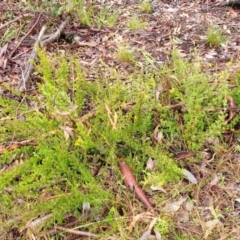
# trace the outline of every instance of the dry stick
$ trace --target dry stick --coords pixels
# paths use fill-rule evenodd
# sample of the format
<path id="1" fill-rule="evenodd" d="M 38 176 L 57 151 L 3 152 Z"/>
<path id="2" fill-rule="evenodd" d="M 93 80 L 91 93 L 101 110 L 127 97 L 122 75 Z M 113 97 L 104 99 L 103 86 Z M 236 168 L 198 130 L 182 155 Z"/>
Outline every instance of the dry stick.
<path id="1" fill-rule="evenodd" d="M 202 234 L 202 233 L 196 230 L 187 228 L 187 227 L 182 226 L 178 225 L 177 225 L 174 227 L 182 230 L 185 230 L 196 234 L 201 236 Z"/>
<path id="2" fill-rule="evenodd" d="M 35 43 L 31 54 L 30 55 L 28 62 L 26 64 L 25 71 L 22 75 L 22 78 L 17 88 L 18 90 L 22 92 L 26 90 L 26 84 L 33 70 L 33 65 L 32 60 L 33 62 L 37 55 L 37 48 L 39 47 L 41 40 L 42 37 L 46 29 L 46 26 L 43 26 L 39 34 L 38 38 Z"/>
<path id="3" fill-rule="evenodd" d="M 48 43 L 52 42 L 58 39 L 66 26 L 69 22 L 70 19 L 68 17 L 59 27 L 59 29 L 47 39 L 41 42 L 41 46 L 43 46 Z"/>
<path id="4" fill-rule="evenodd" d="M 237 106 L 234 100 L 231 96 L 227 96 L 227 101 L 228 99 L 229 105 L 232 109 L 233 107 L 233 109 L 229 111 L 229 116 L 227 120 L 225 121 L 225 125 L 226 124 L 230 123 L 233 119 L 238 113 L 239 112 L 238 110 L 234 110 L 234 108 L 238 107 Z"/>
<path id="5" fill-rule="evenodd" d="M 72 234 L 84 236 L 90 237 L 94 238 L 99 237 L 98 235 L 91 233 L 83 231 L 76 230 L 65 228 L 66 227 L 55 226 L 55 229 L 67 232 Z"/>
<path id="6" fill-rule="evenodd" d="M 7 26 L 19 20 L 24 18 L 25 17 L 30 16 L 30 14 L 23 14 L 23 15 L 16 18 L 12 20 L 7 22 L 4 24 L 0 26 L 0 30 L 1 30 Z"/>
<path id="7" fill-rule="evenodd" d="M 2 145 L 0 145 L 0 154 L 2 154 L 6 151 L 13 150 L 21 147 L 28 146 L 36 146 L 37 144 L 38 143 L 33 140 L 24 140 L 24 141 L 13 143 L 15 142 L 12 142 L 8 145 L 10 146 L 5 147 Z"/>
<path id="8" fill-rule="evenodd" d="M 28 37 L 30 33 L 31 35 L 31 33 L 38 23 L 41 16 L 41 13 L 38 17 L 38 18 L 35 23 L 27 33 L 23 38 L 22 36 L 22 38 L 13 51 L 9 54 L 8 58 L 10 59 L 14 53 L 15 53 L 18 48 L 26 38 L 27 37 Z"/>
<path id="9" fill-rule="evenodd" d="M 37 141 L 32 139 L 33 140 L 29 139 L 28 140 L 24 140 L 19 142 L 11 142 L 11 146 L 10 143 L 6 148 L 4 145 L 0 145 L 0 155 L 6 151 L 9 150 L 14 150 L 14 149 L 26 146 L 35 146 L 39 143 Z M 44 138 L 49 136 L 49 133 L 51 137 L 51 135 L 55 135 L 57 131 L 58 130 L 52 130 L 54 131 L 50 131 L 48 134 L 44 134 L 40 137 L 44 137 Z"/>
<path id="10" fill-rule="evenodd" d="M 46 29 L 46 28 L 44 25 L 42 28 L 37 39 L 32 52 L 29 58 L 30 61 L 27 62 L 25 70 L 23 74 L 22 73 L 22 78 L 17 88 L 18 90 L 22 92 L 26 90 L 26 84 L 33 70 L 33 64 L 30 62 L 34 61 L 37 55 L 37 53 L 36 49 L 38 46 L 42 47 L 46 44 L 54 41 L 59 38 L 64 29 L 69 22 L 70 19 L 68 18 L 58 27 L 60 28 L 47 39 L 43 41 L 41 41 L 42 38 Z"/>

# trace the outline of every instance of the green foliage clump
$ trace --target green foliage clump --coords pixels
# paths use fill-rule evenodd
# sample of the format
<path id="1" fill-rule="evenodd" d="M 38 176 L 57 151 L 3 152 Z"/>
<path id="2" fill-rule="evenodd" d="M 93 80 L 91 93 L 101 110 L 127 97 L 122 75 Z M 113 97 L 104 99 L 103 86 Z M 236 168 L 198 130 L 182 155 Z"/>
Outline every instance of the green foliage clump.
<path id="1" fill-rule="evenodd" d="M 50 213 L 52 217 L 49 223 L 62 221 L 66 213 L 71 212 L 81 219 L 82 215 L 78 212 L 84 202 L 88 202 L 98 210 L 110 203 L 112 207 L 108 214 L 109 218 L 118 216 L 111 191 L 104 186 L 104 178 L 94 178 L 90 169 L 102 162 L 106 167 L 111 166 L 118 177 L 119 171 L 117 167 L 118 161 L 124 161 L 131 167 L 138 178 L 149 185 L 162 184 L 179 180 L 182 175 L 182 171 L 168 152 L 169 147 L 181 148 L 186 147 L 191 150 L 200 150 L 207 138 L 219 136 L 225 127 L 224 122 L 226 113 L 222 109 L 226 104 L 226 98 L 228 94 L 226 78 L 222 75 L 215 79 L 210 79 L 207 74 L 203 73 L 198 63 L 190 63 L 179 58 L 177 54 L 173 52 L 173 64 L 159 69 L 153 74 L 146 72 L 134 73 L 127 76 L 128 82 L 121 81 L 124 74 L 112 69 L 108 75 L 96 73 L 95 81 L 90 81 L 86 79 L 84 70 L 80 67 L 77 60 L 62 54 L 49 57 L 45 52 L 40 51 L 38 63 L 36 69 L 42 78 L 42 82 L 38 84 L 39 90 L 38 96 L 33 99 L 35 108 L 31 108 L 26 104 L 0 98 L 0 105 L 3 110 L 1 117 L 2 124 L 1 129 L 5 135 L 1 136 L 1 141 L 11 145 L 11 140 L 22 141 L 27 139 L 34 141 L 36 146 L 26 146 L 11 152 L 7 151 L 0 156 L 0 164 L 9 166 L 6 171 L 1 172 L 0 199 L 2 203 L 1 214 L 5 214 L 7 219 L 11 219 L 14 215 L 26 210 L 20 224 L 24 225 L 30 219 L 41 213 Z M 147 174 L 144 170 L 148 158 L 156 160 L 156 166 L 153 172 Z M 54 197 L 50 200 L 43 198 L 43 191 Z M 163 137 L 153 140 L 156 130 Z M 170 106 L 179 104 L 180 108 L 176 109 Z M 113 232 L 117 230 L 116 226 L 111 224 Z M 17 165 L 13 165 L 13 161 L 17 161 Z M 158 98 L 155 94 L 160 91 Z M 24 119 L 18 118 L 23 115 Z M 19 205 L 14 204 L 19 201 Z"/>
<path id="2" fill-rule="evenodd" d="M 222 30 L 219 27 L 212 25 L 208 28 L 206 38 L 207 38 L 207 42 L 210 46 L 214 46 L 218 47 L 223 43 L 226 41 L 226 37 Z"/>
<path id="3" fill-rule="evenodd" d="M 147 22 L 145 22 L 141 19 L 136 16 L 133 16 L 133 17 L 129 19 L 128 24 L 129 29 L 132 30 L 136 30 L 143 29 L 147 26 Z"/>
<path id="4" fill-rule="evenodd" d="M 135 54 L 134 50 L 129 48 L 130 47 L 124 46 L 126 47 L 123 46 L 119 47 L 117 53 L 116 52 L 116 57 L 120 62 L 124 62 L 133 64 L 135 61 Z"/>
<path id="5" fill-rule="evenodd" d="M 79 215 L 77 209 L 80 208 L 83 201 L 87 201 L 96 207 L 104 204 L 105 199 L 111 200 L 111 195 L 98 187 L 98 183 L 91 173 L 84 160 L 85 155 L 81 151 L 71 140 L 67 141 L 63 126 L 73 127 L 74 122 L 77 118 L 77 113 L 68 109 L 76 102 L 84 99 L 78 96 L 73 100 L 67 91 L 71 89 L 74 95 L 73 87 L 74 83 L 70 83 L 68 78 L 69 72 L 67 66 L 67 61 L 62 58 L 50 60 L 46 54 L 40 52 L 40 64 L 37 68 L 42 76 L 43 83 L 39 84 L 40 98 L 35 100 L 38 107 L 29 111 L 27 104 L 20 103 L 0 98 L 0 105 L 3 110 L 1 113 L 1 130 L 6 133 L 1 136 L 1 143 L 10 146 L 14 142 L 20 142 L 24 140 L 34 141 L 38 144 L 34 147 L 27 146 L 11 151 L 5 151 L 0 157 L 0 162 L 2 167 L 8 170 L 1 172 L 1 180 L 0 187 L 2 207 L 0 213 L 6 216 L 5 224 L 0 225 L 5 228 L 8 223 L 7 219 L 11 219 L 17 214 L 22 214 L 23 210 L 28 212 L 22 216 L 21 224 L 24 224 L 32 218 L 37 216 L 40 212 L 52 213 L 52 221 L 56 220 L 60 223 L 67 212 L 74 212 Z M 43 192 L 44 191 L 55 197 L 51 200 L 40 199 Z M 77 77 L 82 77 L 82 74 L 79 76 L 79 72 L 76 72 Z M 22 203 L 16 205 L 16 201 Z M 50 65 L 55 61 L 55 65 Z M 78 78 L 78 83 L 82 80 Z M 19 118 L 24 115 L 24 119 Z M 69 114 L 65 112 L 69 110 Z"/>
<path id="6" fill-rule="evenodd" d="M 151 13 L 153 9 L 152 4 L 151 5 L 150 1 L 146 0 L 147 1 L 143 1 L 140 5 L 141 6 L 139 6 L 142 11 L 146 13 Z"/>
<path id="7" fill-rule="evenodd" d="M 202 72 L 201 66 L 197 61 L 193 63 L 183 60 L 178 56 L 177 52 L 173 52 L 173 62 L 170 68 L 163 69 L 158 78 L 165 79 L 164 81 L 159 80 L 163 92 L 160 96 L 159 99 L 162 104 L 158 108 L 160 113 L 159 120 L 160 129 L 165 135 L 170 143 L 181 149 L 186 145 L 189 150 L 199 150 L 207 140 L 221 135 L 222 130 L 226 129 L 225 120 L 227 113 L 223 110 L 219 110 L 227 105 L 227 96 L 229 93 L 227 78 L 226 73 L 222 73 L 216 78 L 210 77 L 209 74 Z"/>
<path id="8" fill-rule="evenodd" d="M 4 164 L 11 155 L 13 159 L 23 158 L 20 164 L 7 171 L 1 173 L 1 181 L 0 185 L 2 208 L 2 214 L 7 214 L 9 219 L 24 209 L 30 210 L 22 219 L 21 224 L 25 224 L 30 219 L 43 212 L 52 214 L 51 222 L 56 221 L 61 222 L 67 212 L 72 212 L 81 219 L 78 209 L 85 200 L 99 209 L 104 205 L 112 201 L 111 192 L 103 186 L 99 186 L 99 181 L 105 181 L 101 179 L 97 179 L 92 176 L 89 166 L 93 165 L 92 158 L 97 159 L 107 166 L 113 166 L 114 171 L 118 173 L 117 164 L 120 159 L 127 162 L 138 176 L 142 175 L 145 163 L 150 156 L 155 158 L 158 162 L 156 170 L 165 182 L 178 179 L 181 173 L 175 162 L 166 157 L 166 162 L 161 159 L 167 154 L 163 147 L 157 147 L 152 144 L 151 136 L 156 125 L 153 120 L 153 111 L 157 103 L 154 97 L 155 93 L 155 84 L 152 78 L 147 74 L 136 74 L 130 75 L 128 84 L 117 78 L 113 81 L 111 76 L 107 77 L 97 76 L 95 82 L 90 82 L 76 60 L 63 55 L 49 57 L 45 52 L 39 51 L 39 63 L 35 66 L 43 81 L 38 84 L 39 94 L 35 101 L 36 108 L 28 112 L 28 106 L 19 103 L 18 112 L 25 115 L 25 120 L 21 121 L 15 116 L 17 122 L 5 121 L 4 130 L 12 133 L 17 141 L 29 139 L 37 142 L 36 146 L 27 146 L 1 155 L 0 163 Z M 14 115 L 13 107 L 18 105 L 16 102 L 5 102 L 1 98 L 4 110 L 9 104 L 9 110 L 4 114 L 12 119 Z M 54 198 L 48 201 L 42 197 L 43 191 L 49 193 Z M 22 205 L 14 206 L 15 201 L 21 201 Z M 113 76 L 122 76 L 117 72 L 113 72 Z M 11 189 L 11 193 L 7 193 L 6 189 Z M 4 138 L 6 142 L 12 139 Z M 14 130 L 17 125 L 18 130 Z"/>
<path id="9" fill-rule="evenodd" d="M 99 28 L 104 27 L 110 27 L 114 26 L 117 20 L 118 15 L 118 11 L 117 10 L 113 10 L 110 8 L 103 5 L 96 5 L 89 3 L 89 4 L 82 0 L 72 0 L 64 2 L 60 5 L 59 3 L 52 5 L 49 3 L 46 4 L 51 10 L 55 15 L 59 15 L 63 13 L 64 12 L 74 17 L 81 23 L 86 26 L 95 26 Z"/>
<path id="10" fill-rule="evenodd" d="M 105 8 L 101 8 L 98 12 L 96 16 L 95 15 L 95 20 L 94 22 L 98 28 L 105 27 L 103 26 L 109 27 L 113 27 L 117 21 L 118 13 L 116 10 L 114 11 L 111 9 Z"/>

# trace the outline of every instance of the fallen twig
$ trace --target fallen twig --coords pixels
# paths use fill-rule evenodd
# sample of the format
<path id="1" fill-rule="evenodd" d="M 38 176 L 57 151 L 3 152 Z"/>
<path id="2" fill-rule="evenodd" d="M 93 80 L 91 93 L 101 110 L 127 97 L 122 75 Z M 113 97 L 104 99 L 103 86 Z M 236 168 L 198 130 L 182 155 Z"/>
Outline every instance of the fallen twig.
<path id="1" fill-rule="evenodd" d="M 37 144 L 38 143 L 32 140 L 24 140 L 24 141 L 13 143 L 8 147 L 3 147 L 5 146 L 0 145 L 0 154 L 3 154 L 5 151 L 12 150 L 25 146 L 36 146 Z"/>
<path id="2" fill-rule="evenodd" d="M 240 1 L 238 0 L 229 0 L 225 2 L 217 5 L 217 6 L 224 7 L 228 7 L 226 6 L 233 7 L 240 7 Z"/>
<path id="3" fill-rule="evenodd" d="M 0 145 L 0 154 L 2 154 L 6 151 L 13 150 L 21 147 L 28 146 L 37 146 L 38 144 L 39 143 L 35 140 L 22 140 L 24 141 L 16 142 L 10 142 L 12 143 L 8 146 L 7 147 L 3 145 Z M 47 134 L 43 134 L 42 137 L 49 137 L 47 136 L 56 134 L 57 130 L 54 130 L 52 131 Z"/>
<path id="4" fill-rule="evenodd" d="M 130 224 L 127 228 L 128 231 L 131 232 L 132 232 L 133 228 L 135 228 L 135 226 L 136 226 L 138 222 L 145 221 L 146 219 L 150 219 L 149 220 L 153 218 L 153 213 L 149 212 L 145 212 L 138 214 L 135 216 L 133 216 L 133 218 Z M 150 231 L 153 227 L 149 229 Z"/>
<path id="5" fill-rule="evenodd" d="M 225 121 L 225 125 L 226 124 L 230 123 L 237 114 L 239 111 L 237 108 L 237 106 L 234 100 L 231 96 L 227 96 L 227 99 L 229 103 L 229 107 L 230 105 L 231 110 L 229 110 L 229 116 L 227 120 Z"/>
<path id="6" fill-rule="evenodd" d="M 68 17 L 59 27 L 56 32 L 51 35 L 50 37 L 45 40 L 41 42 L 41 46 L 43 46 L 48 43 L 52 42 L 58 39 L 66 26 L 69 22 L 70 20 Z"/>
<path id="7" fill-rule="evenodd" d="M 189 228 L 179 225 L 175 225 L 175 228 L 182 229 L 180 230 L 185 230 L 196 234 L 200 236 L 202 236 L 202 233 L 200 231 L 193 229 Z"/>
<path id="8" fill-rule="evenodd" d="M 20 16 L 15 18 L 16 19 L 11 20 L 0 26 L 0 30 L 15 22 L 28 16 L 30 16 L 30 14 L 24 14 Z"/>
<path id="9" fill-rule="evenodd" d="M 139 199 L 144 205 L 145 207 L 149 209 L 153 209 L 153 207 L 150 202 L 141 188 L 137 183 L 136 179 L 128 165 L 127 165 L 123 162 L 118 162 L 118 167 L 119 165 L 120 170 L 124 177 L 124 181 L 125 185 L 129 187 L 136 195 Z"/>
<path id="10" fill-rule="evenodd" d="M 19 42 L 15 48 L 15 50 L 14 48 L 10 54 L 9 54 L 8 58 L 10 59 L 14 53 L 15 53 L 18 48 L 22 43 L 26 37 L 28 37 L 34 29 L 38 23 L 40 19 L 41 15 L 42 14 L 40 14 L 37 19 L 35 23 L 30 29 L 24 37 L 22 37 L 22 38 Z"/>
<path id="11" fill-rule="evenodd" d="M 46 26 L 43 26 L 39 34 L 38 39 L 37 39 L 31 54 L 30 55 L 28 62 L 26 64 L 25 70 L 23 74 L 22 75 L 21 81 L 19 83 L 17 89 L 22 92 L 22 91 L 26 90 L 26 84 L 33 70 L 33 65 L 32 60 L 33 62 L 37 55 L 37 48 L 39 47 L 41 40 L 42 37 L 46 29 Z"/>
<path id="12" fill-rule="evenodd" d="M 55 229 L 62 231 L 63 231 L 73 234 L 77 235 L 90 237 L 94 238 L 99 237 L 98 235 L 88 232 L 76 230 L 63 227 L 59 226 L 55 226 Z"/>
<path id="13" fill-rule="evenodd" d="M 26 64 L 25 70 L 23 74 L 22 75 L 21 81 L 20 81 L 18 86 L 17 89 L 22 92 L 26 90 L 26 84 L 33 70 L 33 66 L 32 61 L 34 61 L 37 56 L 37 47 L 42 47 L 48 43 L 52 42 L 59 38 L 64 29 L 69 22 L 70 20 L 68 17 L 59 27 L 56 32 L 51 35 L 50 36 L 50 37 L 42 41 L 42 38 L 46 29 L 46 26 L 43 26 L 40 32 L 35 44 L 32 52 L 30 55 L 29 60 Z"/>

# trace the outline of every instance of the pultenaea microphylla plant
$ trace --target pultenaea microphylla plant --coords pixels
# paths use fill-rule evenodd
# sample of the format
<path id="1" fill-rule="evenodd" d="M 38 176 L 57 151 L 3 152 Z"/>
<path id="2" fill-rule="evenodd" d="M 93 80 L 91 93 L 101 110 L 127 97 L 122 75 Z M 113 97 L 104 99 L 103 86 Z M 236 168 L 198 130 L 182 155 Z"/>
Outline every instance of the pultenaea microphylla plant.
<path id="1" fill-rule="evenodd" d="M 131 164 L 136 174 L 141 173 L 146 160 L 151 156 L 155 158 L 160 166 L 163 162 L 165 167 L 157 167 L 156 170 L 165 182 L 179 178 L 182 174 L 175 162 L 168 157 L 168 161 L 162 161 L 162 155 L 167 155 L 163 148 L 152 146 L 151 137 L 155 125 L 153 121 L 153 110 L 155 103 L 152 77 L 140 74 L 129 75 L 130 85 L 116 79 L 112 85 L 112 76 L 106 77 L 96 74 L 96 82 L 89 82 L 86 77 L 77 60 L 62 54 L 49 57 L 44 51 L 38 51 L 39 61 L 35 66 L 37 71 L 40 75 L 42 80 L 38 85 L 40 99 L 32 97 L 36 107 L 29 111 L 27 106 L 23 104 L 19 108 L 19 114 L 25 115 L 24 121 L 20 121 L 11 107 L 17 104 L 13 101 L 4 102 L 1 98 L 3 105 L 11 105 L 8 115 L 15 116 L 15 121 L 4 121 L 3 130 L 13 133 L 16 128 L 15 137 L 18 141 L 29 139 L 37 143 L 36 146 L 28 146 L 17 149 L 11 152 L 6 151 L 1 157 L 1 162 L 10 164 L 21 157 L 21 164 L 17 164 L 16 167 L 5 172 L 1 173 L 0 191 L 5 192 L 0 197 L 2 204 L 2 214 L 7 213 L 9 217 L 21 212 L 25 208 L 31 209 L 22 218 L 23 225 L 28 221 L 43 212 L 51 213 L 52 217 L 48 221 L 48 225 L 57 220 L 60 224 L 67 212 L 73 212 L 81 219 L 81 215 L 77 210 L 83 201 L 88 201 L 92 206 L 100 211 L 105 205 L 114 204 L 112 193 L 104 189 L 104 178 L 94 178 L 90 170 L 92 158 L 105 162 L 106 166 L 111 165 L 115 172 L 119 173 L 117 164 L 119 157 L 124 158 L 126 162 Z M 43 191 L 55 197 L 50 202 L 44 198 Z M 123 110 L 127 102 L 135 102 L 129 111 Z M 16 199 L 21 199 L 22 206 L 13 207 Z M 7 186 L 11 186 L 12 191 L 10 195 L 4 190 Z M 103 182 L 103 186 L 99 186 L 98 181 Z M 5 141 L 9 140 L 6 136 Z"/>
<path id="2" fill-rule="evenodd" d="M 0 200 L 2 204 L 1 213 L 6 214 L 11 218 L 25 210 L 21 224 L 23 225 L 31 219 L 44 212 L 52 214 L 47 224 L 51 224 L 55 221 L 61 223 L 66 213 L 72 212 L 83 222 L 82 216 L 78 210 L 82 203 L 88 201 L 96 211 L 95 215 L 102 211 L 105 207 L 110 205 L 114 213 L 119 202 L 114 200 L 114 191 L 106 189 L 108 165 L 116 175 L 121 180 L 118 164 L 119 159 L 124 160 L 133 170 L 138 180 L 148 186 L 154 184 L 165 184 L 171 181 L 178 181 L 182 175 L 182 170 L 169 152 L 169 147 L 179 148 L 186 147 L 193 151 L 201 149 L 209 137 L 220 136 L 225 127 L 224 123 L 226 114 L 222 109 L 227 103 L 226 97 L 229 93 L 226 74 L 222 73 L 214 79 L 202 72 L 198 62 L 192 63 L 181 59 L 175 51 L 172 56 L 173 64 L 152 69 L 156 72 L 136 72 L 125 76 L 115 69 L 107 69 L 106 65 L 102 64 L 103 69 L 108 70 L 111 74 L 95 73 L 95 81 L 91 82 L 85 77 L 85 73 L 74 56 L 69 57 L 64 54 L 49 57 L 45 52 L 39 51 L 39 60 L 35 67 L 42 80 L 38 85 L 39 93 L 38 97 L 31 97 L 30 101 L 34 101 L 34 107 L 29 110 L 29 106 L 12 100 L 7 100 L 1 97 L 0 102 L 6 111 L 1 113 L 2 124 L 1 129 L 4 134 L 0 136 L 2 142 L 10 142 L 13 136 L 18 141 L 29 139 L 35 141 L 37 145 L 22 147 L 11 152 L 7 151 L 0 156 L 1 164 L 10 164 L 16 162 L 15 166 L 1 173 L 0 192 Z M 104 162 L 105 170 L 100 177 L 92 175 L 91 168 L 96 162 Z M 145 172 L 145 164 L 150 157 L 156 161 L 156 166 L 153 172 Z M 157 126 L 163 138 L 153 145 L 152 137 Z M 43 191 L 55 197 L 50 201 L 44 198 Z M 170 108 L 174 104 L 180 104 L 180 111 Z M 164 89 L 157 99 L 156 92 L 160 89 Z M 129 82 L 121 81 L 125 77 Z M 19 116 L 24 116 L 23 120 L 19 120 Z M 16 206 L 15 201 L 22 203 Z M 18 106 L 18 114 L 14 111 Z M 5 190 L 11 188 L 11 193 Z M 130 108 L 125 107 L 130 103 Z"/>

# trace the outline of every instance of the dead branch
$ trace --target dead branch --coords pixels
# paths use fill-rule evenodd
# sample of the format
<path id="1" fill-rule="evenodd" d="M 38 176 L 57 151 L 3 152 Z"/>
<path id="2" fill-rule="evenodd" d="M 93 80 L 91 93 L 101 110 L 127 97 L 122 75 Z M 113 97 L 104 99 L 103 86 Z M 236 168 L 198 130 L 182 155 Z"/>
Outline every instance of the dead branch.
<path id="1" fill-rule="evenodd" d="M 24 141 L 13 143 L 8 147 L 6 147 L 2 145 L 0 145 L 0 154 L 2 154 L 6 151 L 13 150 L 21 147 L 28 146 L 35 146 L 38 144 L 35 141 L 31 140 L 24 140 Z"/>
<path id="2" fill-rule="evenodd" d="M 88 232 L 76 230 L 63 227 L 57 226 L 55 226 L 55 229 L 62 231 L 63 231 L 73 234 L 77 235 L 90 237 L 94 238 L 99 237 L 98 235 Z"/>
<path id="3" fill-rule="evenodd" d="M 227 96 L 227 99 L 229 103 L 229 107 L 232 109 L 229 111 L 229 116 L 227 120 L 225 121 L 225 125 L 226 124 L 230 123 L 237 114 L 239 111 L 237 108 L 237 106 L 234 100 L 231 96 Z"/>
<path id="4" fill-rule="evenodd" d="M 34 146 L 38 145 L 38 142 L 35 140 L 31 139 L 29 140 L 25 140 L 18 142 L 10 142 L 12 143 L 8 146 L 7 147 L 3 145 L 0 145 L 0 155 L 4 153 L 5 151 L 9 151 L 12 150 L 26 146 Z M 54 130 L 52 131 L 47 134 L 43 134 L 41 137 L 45 138 L 46 137 L 51 136 L 56 134 L 57 130 Z"/>
<path id="5" fill-rule="evenodd" d="M 45 40 L 41 42 L 41 45 L 42 47 L 48 43 L 52 42 L 58 39 L 66 26 L 69 22 L 70 20 L 68 17 L 59 27 L 59 29 L 48 38 Z"/>
<path id="6" fill-rule="evenodd" d="M 35 59 L 37 55 L 37 48 L 39 47 L 41 40 L 42 37 L 46 29 L 46 26 L 43 26 L 39 34 L 38 38 L 35 43 L 31 54 L 30 55 L 29 60 L 27 61 L 24 73 L 22 74 L 22 78 L 18 85 L 17 89 L 22 92 L 26 90 L 26 84 L 33 70 L 33 63 L 32 63 Z"/>
<path id="7" fill-rule="evenodd" d="M 34 25 L 33 23 L 33 25 L 24 37 L 22 37 L 22 38 L 17 45 L 9 55 L 9 59 L 11 58 L 18 48 L 26 38 L 27 37 L 29 36 L 39 22 L 39 21 L 41 17 L 41 13 L 38 17 L 38 18 L 35 23 Z"/>
<path id="8" fill-rule="evenodd" d="M 26 90 L 26 84 L 33 70 L 33 66 L 32 62 L 36 59 L 37 55 L 37 48 L 39 47 L 43 48 L 42 47 L 48 43 L 52 42 L 58 39 L 66 26 L 69 22 L 70 20 L 68 17 L 59 27 L 56 32 L 50 35 L 50 37 L 45 40 L 42 41 L 42 38 L 46 29 L 46 26 L 43 26 L 35 43 L 34 46 L 32 53 L 31 53 L 28 61 L 27 61 L 25 69 L 20 82 L 17 88 L 18 90 L 22 92 Z"/>
<path id="9" fill-rule="evenodd" d="M 12 20 L 11 20 L 0 26 L 0 30 L 1 30 L 11 24 L 15 22 L 28 16 L 30 16 L 30 14 L 24 14 L 20 16 Z"/>

